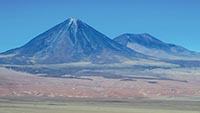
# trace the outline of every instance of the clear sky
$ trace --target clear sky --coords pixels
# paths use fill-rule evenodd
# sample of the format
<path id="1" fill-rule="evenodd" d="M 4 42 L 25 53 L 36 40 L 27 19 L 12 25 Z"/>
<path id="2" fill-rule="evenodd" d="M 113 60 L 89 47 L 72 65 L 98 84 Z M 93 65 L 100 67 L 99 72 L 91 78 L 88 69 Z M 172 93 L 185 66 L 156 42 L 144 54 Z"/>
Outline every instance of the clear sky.
<path id="1" fill-rule="evenodd" d="M 9 49 L 21 46 L 26 43 L 39 34 L 43 32 L 68 18 L 72 17 L 80 19 L 94 28 L 112 38 L 124 33 L 148 33 L 154 36 L 163 41 L 180 45 L 192 50 L 200 52 L 200 0 L 0 0 L 0 53 Z"/>

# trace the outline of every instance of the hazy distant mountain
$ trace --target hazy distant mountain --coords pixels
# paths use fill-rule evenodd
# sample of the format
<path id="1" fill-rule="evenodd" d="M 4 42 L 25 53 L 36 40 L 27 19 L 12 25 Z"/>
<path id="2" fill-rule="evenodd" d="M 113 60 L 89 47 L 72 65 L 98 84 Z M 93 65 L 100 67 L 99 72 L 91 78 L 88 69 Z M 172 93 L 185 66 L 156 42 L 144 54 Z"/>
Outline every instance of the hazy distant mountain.
<path id="1" fill-rule="evenodd" d="M 47 31 L 41 34 L 23 46 L 15 49 L 10 50 L 1 54 L 0 55 L 0 63 L 11 64 L 48 64 L 65 63 L 72 62 L 87 61 L 95 63 L 111 63 L 120 62 L 127 59 L 146 57 L 146 56 L 136 52 L 108 38 L 108 37 L 97 31 L 88 25 L 79 20 L 71 18 L 59 24 Z"/>
<path id="2" fill-rule="evenodd" d="M 188 50 L 185 48 L 177 45 L 171 44 L 170 44 L 163 42 L 148 34 L 144 33 L 145 34 L 124 34 L 117 37 L 114 40 L 119 43 L 127 47 L 131 48 L 131 49 L 140 53 L 155 57 L 159 58 L 170 59 L 179 59 L 179 60 L 183 59 L 200 58 L 200 54 L 199 53 Z"/>
<path id="3" fill-rule="evenodd" d="M 199 58 L 198 53 L 190 51 L 182 47 L 176 45 L 170 44 L 165 43 L 153 37 L 148 34 L 125 34 L 118 37 L 113 40 L 104 35 L 80 20 L 72 18 L 70 18 L 36 37 L 29 42 L 23 46 L 15 49 L 9 50 L 5 52 L 0 54 L 0 64 L 12 64 L 10 65 L 2 65 L 7 68 L 39 75 L 43 76 L 58 77 L 73 77 L 71 78 L 82 76 L 99 76 L 109 78 L 120 78 L 133 76 L 138 73 L 142 75 L 144 70 L 149 70 L 157 68 L 170 68 L 179 66 L 182 67 L 200 67 L 200 60 L 196 60 L 195 58 Z M 160 76 L 159 80 L 160 79 L 167 78 Z M 113 63 L 119 63 L 117 64 L 111 64 Z"/>

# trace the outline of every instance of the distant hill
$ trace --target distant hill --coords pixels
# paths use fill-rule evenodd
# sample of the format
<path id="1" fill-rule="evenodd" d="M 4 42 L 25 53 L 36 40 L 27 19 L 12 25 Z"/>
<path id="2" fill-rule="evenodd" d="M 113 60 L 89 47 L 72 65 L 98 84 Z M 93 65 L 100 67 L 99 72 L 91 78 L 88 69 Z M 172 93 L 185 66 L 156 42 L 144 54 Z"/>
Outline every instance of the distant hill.
<path id="1" fill-rule="evenodd" d="M 142 34 L 124 34 L 119 36 L 113 39 L 117 42 L 127 47 L 132 49 L 133 50 L 143 54 L 159 58 L 164 59 L 168 59 L 177 60 L 177 59 L 181 60 L 190 59 L 190 60 L 195 59 L 200 59 L 200 54 L 196 52 L 192 51 L 189 50 L 183 47 L 173 44 L 169 44 L 162 41 L 146 33 Z"/>

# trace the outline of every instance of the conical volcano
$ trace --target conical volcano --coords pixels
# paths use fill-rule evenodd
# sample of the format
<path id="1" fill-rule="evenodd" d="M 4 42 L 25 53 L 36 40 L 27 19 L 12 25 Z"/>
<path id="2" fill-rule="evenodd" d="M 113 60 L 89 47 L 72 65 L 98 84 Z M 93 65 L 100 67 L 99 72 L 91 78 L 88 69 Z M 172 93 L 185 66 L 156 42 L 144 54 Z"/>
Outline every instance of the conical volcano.
<path id="1" fill-rule="evenodd" d="M 146 57 L 146 56 L 136 52 L 112 40 L 80 20 L 72 18 L 70 18 L 36 37 L 29 42 L 23 46 L 15 49 L 10 50 L 1 54 L 0 63 L 9 64 L 56 64 L 61 63 L 78 62 L 85 61 L 95 63 L 114 63 L 121 62 L 127 59 L 139 58 Z"/>

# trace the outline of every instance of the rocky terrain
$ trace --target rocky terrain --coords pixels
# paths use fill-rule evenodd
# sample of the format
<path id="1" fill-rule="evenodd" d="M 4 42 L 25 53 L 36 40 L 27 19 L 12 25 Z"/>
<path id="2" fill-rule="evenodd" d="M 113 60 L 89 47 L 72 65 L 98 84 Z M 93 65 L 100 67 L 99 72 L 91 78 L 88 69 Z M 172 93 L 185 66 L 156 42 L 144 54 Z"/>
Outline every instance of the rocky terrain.
<path id="1" fill-rule="evenodd" d="M 59 78 L 41 77 L 34 75 L 29 74 L 10 70 L 4 68 L 0 68 L 0 96 L 32 96 L 41 97 L 45 96 L 52 97 L 68 97 L 91 98 L 130 98 L 153 97 L 163 97 L 161 96 L 172 97 L 191 96 L 195 97 L 200 95 L 200 81 L 199 76 L 193 77 L 187 77 L 188 75 L 180 75 L 185 77 L 181 80 L 187 79 L 188 82 L 173 81 L 167 80 L 150 80 L 144 79 L 130 80 L 112 79 L 108 79 L 100 77 L 90 77 L 90 79 L 79 79 Z M 179 74 L 177 78 L 181 79 Z"/>

